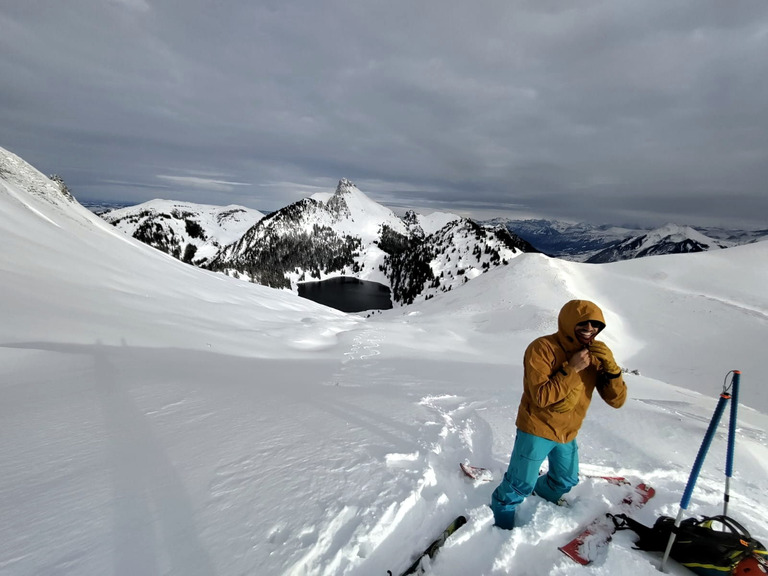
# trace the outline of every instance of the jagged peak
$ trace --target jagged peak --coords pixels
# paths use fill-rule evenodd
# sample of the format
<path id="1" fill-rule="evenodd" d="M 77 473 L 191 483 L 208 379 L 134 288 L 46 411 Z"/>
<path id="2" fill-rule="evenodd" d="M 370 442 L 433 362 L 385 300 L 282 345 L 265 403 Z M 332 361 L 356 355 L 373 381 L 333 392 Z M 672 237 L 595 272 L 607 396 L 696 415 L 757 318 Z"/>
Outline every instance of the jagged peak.
<path id="1" fill-rule="evenodd" d="M 417 213 L 413 210 L 408 209 L 405 213 L 401 219 L 408 224 L 418 224 L 418 217 Z"/>
<path id="2" fill-rule="evenodd" d="M 335 194 L 341 195 L 350 193 L 354 191 L 358 190 L 355 184 L 351 181 L 345 178 L 341 178 L 339 182 L 336 189 Z"/>

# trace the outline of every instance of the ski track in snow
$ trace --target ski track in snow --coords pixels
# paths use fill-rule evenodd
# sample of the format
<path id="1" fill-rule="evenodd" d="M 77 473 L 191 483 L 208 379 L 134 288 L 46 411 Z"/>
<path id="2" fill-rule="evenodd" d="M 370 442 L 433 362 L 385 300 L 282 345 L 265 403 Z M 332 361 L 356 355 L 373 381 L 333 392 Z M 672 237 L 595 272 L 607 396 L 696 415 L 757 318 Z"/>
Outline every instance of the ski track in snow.
<path id="1" fill-rule="evenodd" d="M 426 416 L 420 424 L 418 451 L 386 454 L 383 463 L 393 476 L 376 501 L 354 506 L 345 505 L 329 510 L 323 529 L 311 531 L 312 547 L 285 574 L 316 576 L 327 574 L 367 575 L 402 572 L 459 512 L 465 514 L 470 521 L 450 538 L 435 561 L 424 560 L 428 574 L 460 574 L 517 574 L 535 576 L 542 574 L 609 574 L 631 565 L 648 574 L 654 557 L 635 557 L 628 551 L 635 536 L 631 533 L 620 533 L 614 537 L 629 544 L 609 555 L 608 547 L 597 550 L 594 562 L 588 568 L 577 566 L 557 550 L 594 518 L 596 510 L 610 511 L 621 498 L 625 487 L 608 485 L 599 479 L 585 478 L 568 495 L 570 507 L 559 507 L 535 497 L 528 498 L 518 509 L 518 528 L 508 533 L 492 527 L 493 519 L 488 503 L 506 464 L 492 455 L 494 425 L 485 419 L 486 405 L 452 393 L 423 396 L 417 402 Z M 615 435 L 611 424 L 592 417 L 590 431 L 612 439 L 612 451 L 603 458 L 590 454 L 590 462 L 582 465 L 582 474 L 621 474 L 636 482 L 645 481 L 658 488 L 657 497 L 633 516 L 649 525 L 658 514 L 676 515 L 679 497 L 687 481 L 688 470 L 660 468 L 659 459 L 644 442 L 642 434 Z M 712 512 L 722 503 L 722 478 L 703 476 L 698 480 L 691 514 Z M 635 399 L 639 404 L 654 405 L 675 420 L 683 420 L 698 428 L 708 423 L 708 416 L 687 402 Z M 740 492 L 736 506 L 740 514 L 760 506 L 759 485 L 737 475 Z M 475 482 L 462 475 L 457 464 L 466 460 L 491 467 L 495 477 L 492 482 Z M 763 445 L 766 436 L 760 429 L 739 427 L 740 440 Z M 365 345 L 371 344 L 370 334 L 360 333 L 353 346 L 355 360 L 364 360 Z M 635 454 L 631 468 L 616 468 L 616 454 Z M 349 360 L 338 376 L 350 376 Z M 680 567 L 672 567 L 671 574 L 684 574 Z M 408 542 L 408 550 L 403 550 L 402 542 Z"/>
<path id="2" fill-rule="evenodd" d="M 501 475 L 511 440 L 496 436 L 514 432 L 515 393 L 503 405 L 476 388 L 468 396 L 456 392 L 456 384 L 411 375 L 387 362 L 386 338 L 375 325 L 349 334 L 349 353 L 320 388 L 327 394 L 310 399 L 313 405 L 325 409 L 324 417 L 345 418 L 350 450 L 335 457 L 326 449 L 324 462 L 313 462 L 313 455 L 298 450 L 301 434 L 322 434 L 310 422 L 305 430 L 265 430 L 271 445 L 256 452 L 251 448 L 233 454 L 222 448 L 219 461 L 208 480 L 204 517 L 226 517 L 229 521 L 220 527 L 214 521 L 196 538 L 190 504 L 144 419 L 151 418 L 153 426 L 215 418 L 209 405 L 191 391 L 174 385 L 137 384 L 135 400 L 125 396 L 129 383 L 114 379 L 121 373 L 118 350 L 94 347 L 91 381 L 109 383 L 105 400 L 112 428 L 134 431 L 109 436 L 120 445 L 114 450 L 125 484 L 121 491 L 133 504 L 120 507 L 126 526 L 154 506 L 186 528 L 181 535 L 165 534 L 174 546 L 189 553 L 182 562 L 188 573 L 211 573 L 218 549 L 208 558 L 201 543 L 213 539 L 227 543 L 228 559 L 216 563 L 226 574 L 228 566 L 253 565 L 254 551 L 267 551 L 281 574 L 300 576 L 386 574 L 387 568 L 399 575 L 459 513 L 470 519 L 447 543 L 426 574 L 559 575 L 624 573 L 626 565 L 634 566 L 638 574 L 649 574 L 652 559 L 630 553 L 632 534 L 616 535 L 624 545 L 602 550 L 591 567 L 578 567 L 556 550 L 592 519 L 598 509 L 608 511 L 617 491 L 594 480 L 584 480 L 569 494 L 570 508 L 557 507 L 532 496 L 519 507 L 519 527 L 509 533 L 492 527 L 493 519 L 487 502 Z M 668 426 L 669 446 L 682 446 L 702 437 L 716 400 L 686 392 L 667 393 L 669 397 L 631 397 L 624 409 L 616 411 L 597 404 L 591 410 L 581 434 L 585 446 L 605 446 L 605 452 L 586 452 L 581 472 L 619 474 L 652 483 L 659 493 L 635 518 L 649 525 L 658 514 L 674 515 L 690 469 L 664 466 L 664 447 L 647 444 L 646 426 Z M 708 459 L 705 473 L 697 484 L 690 515 L 715 513 L 722 503 L 724 435 L 720 429 Z M 733 507 L 736 518 L 748 517 L 762 502 L 761 484 L 740 473 L 745 462 L 738 449 Z M 126 565 L 161 570 L 166 566 L 162 545 L 143 532 L 121 542 L 120 554 L 152 549 L 141 564 L 125 560 Z M 309 507 L 321 506 L 321 511 L 296 515 L 255 516 L 252 510 L 263 494 L 286 493 L 291 500 L 270 504 L 276 509 L 301 506 L 302 490 L 311 493 Z M 371 402 L 371 393 L 390 394 L 393 386 L 412 395 L 409 427 Z M 739 427 L 739 446 L 749 443 L 748 454 L 766 454 L 764 431 L 748 424 L 753 412 L 747 409 Z M 477 483 L 463 476 L 457 464 L 465 460 L 493 469 L 494 482 Z M 139 465 L 129 466 L 134 453 L 152 457 L 151 474 L 142 479 Z M 83 558 L 58 558 L 55 569 L 81 565 Z M 749 525 L 758 538 L 767 528 L 757 521 Z M 648 409 L 659 413 L 646 421 L 637 416 Z M 251 426 L 259 427 L 248 407 L 244 407 Z M 9 569 L 24 558 L 7 558 Z M 629 382 L 631 391 L 648 379 Z M 753 456 L 747 471 L 761 465 Z M 498 443 L 504 447 L 502 455 L 493 450 Z M 418 388 L 408 378 L 418 378 Z"/>
<path id="3" fill-rule="evenodd" d="M 470 403 L 458 396 L 447 394 L 439 396 L 427 396 L 418 401 L 427 418 L 419 425 L 421 445 L 418 450 L 410 453 L 389 453 L 384 456 L 384 464 L 391 479 L 377 501 L 365 506 L 346 505 L 328 511 L 322 529 L 314 531 L 309 539 L 312 544 L 302 558 L 285 572 L 291 575 L 360 574 L 377 573 L 381 568 L 372 570 L 371 566 L 386 566 L 395 572 L 404 570 L 414 560 L 416 551 L 428 545 L 442 529 L 437 527 L 448 524 L 455 516 L 456 502 L 461 502 L 461 509 L 468 508 L 474 520 L 471 527 L 461 528 L 465 536 L 492 522 L 490 511 L 485 505 L 489 497 L 488 486 L 468 487 L 473 482 L 462 475 L 457 464 L 473 451 L 473 446 L 490 444 L 488 428 L 475 416 L 479 403 Z M 355 339 L 344 366 L 334 378 L 336 386 L 355 385 L 345 380 L 352 377 L 351 360 L 365 360 L 371 347 L 378 345 L 379 340 L 372 334 L 363 332 Z M 415 544 L 414 550 L 402 553 L 403 530 L 411 535 L 406 539 Z M 280 531 L 273 529 L 273 540 Z M 453 542 L 462 541 L 457 535 Z"/>

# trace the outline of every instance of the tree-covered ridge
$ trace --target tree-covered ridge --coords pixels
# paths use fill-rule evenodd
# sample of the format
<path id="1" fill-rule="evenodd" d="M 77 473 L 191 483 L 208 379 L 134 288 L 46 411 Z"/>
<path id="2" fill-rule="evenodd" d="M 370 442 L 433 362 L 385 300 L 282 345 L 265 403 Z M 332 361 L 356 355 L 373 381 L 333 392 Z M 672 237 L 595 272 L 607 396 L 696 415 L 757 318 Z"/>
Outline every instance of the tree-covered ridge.
<path id="1" fill-rule="evenodd" d="M 103 219 L 132 237 L 187 263 L 202 267 L 221 250 L 222 246 L 241 236 L 255 223 L 264 216 L 259 211 L 238 206 L 221 207 L 162 200 L 154 200 L 135 206 L 123 207 L 107 211 L 100 214 Z"/>
<path id="2" fill-rule="evenodd" d="M 135 226 L 132 236 L 136 239 L 187 263 L 193 263 L 198 247 L 189 239 L 197 239 L 204 243 L 209 238 L 202 225 L 195 219 L 196 215 L 189 211 L 174 209 L 168 213 L 151 210 L 143 210 L 112 222 L 115 226 L 124 221 Z M 180 234 L 175 231 L 172 222 L 182 223 L 186 236 Z"/>
<path id="3" fill-rule="evenodd" d="M 415 235 L 410 237 L 406 249 L 402 238 L 388 234 L 382 234 L 382 248 L 389 247 L 382 269 L 390 280 L 394 300 L 402 304 L 409 304 L 420 298 L 429 299 L 442 292 L 446 292 L 497 266 L 506 265 L 512 257 L 522 252 L 535 252 L 534 248 L 502 227 L 484 227 L 469 219 L 461 219 L 449 223 L 437 232 L 422 239 Z"/>
<path id="4" fill-rule="evenodd" d="M 411 244 L 410 249 L 391 254 L 386 257 L 382 266 L 382 271 L 389 277 L 392 296 L 394 301 L 404 305 L 412 304 L 430 282 L 433 287 L 440 286 L 434 284 L 436 279 L 431 265 L 435 255 L 430 245 L 418 241 Z"/>
<path id="5" fill-rule="evenodd" d="M 245 275 L 250 281 L 276 288 L 292 288 L 288 273 L 302 274 L 302 279 L 321 278 L 323 274 L 328 274 L 350 267 L 355 271 L 356 265 L 355 257 L 359 255 L 361 241 L 348 235 L 339 237 L 332 228 L 315 224 L 310 232 L 298 231 L 283 233 L 270 227 L 266 228 L 259 236 L 259 240 L 230 260 L 216 259 L 208 267 L 216 271 L 226 271 L 235 276 Z"/>

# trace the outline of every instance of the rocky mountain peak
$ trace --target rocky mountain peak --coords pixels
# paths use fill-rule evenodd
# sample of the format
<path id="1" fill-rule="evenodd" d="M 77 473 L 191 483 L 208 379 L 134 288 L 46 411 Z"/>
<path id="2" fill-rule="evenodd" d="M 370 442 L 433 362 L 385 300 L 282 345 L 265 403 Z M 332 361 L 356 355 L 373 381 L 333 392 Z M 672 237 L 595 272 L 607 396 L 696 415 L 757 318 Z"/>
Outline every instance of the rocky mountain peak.
<path id="1" fill-rule="evenodd" d="M 414 210 L 407 210 L 405 214 L 403 215 L 402 220 L 408 225 L 418 225 L 418 216 Z"/>
<path id="2" fill-rule="evenodd" d="M 357 190 L 357 188 L 354 183 L 349 180 L 343 177 L 339 182 L 336 189 L 335 194 L 338 195 L 349 194 Z"/>

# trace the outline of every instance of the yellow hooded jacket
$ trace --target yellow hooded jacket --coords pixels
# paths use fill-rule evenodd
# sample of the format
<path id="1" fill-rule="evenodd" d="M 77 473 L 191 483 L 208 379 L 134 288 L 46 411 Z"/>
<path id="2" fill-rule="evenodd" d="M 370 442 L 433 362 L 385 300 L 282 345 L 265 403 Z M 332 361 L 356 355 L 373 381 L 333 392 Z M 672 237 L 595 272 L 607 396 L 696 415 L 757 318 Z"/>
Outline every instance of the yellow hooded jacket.
<path id="1" fill-rule="evenodd" d="M 583 300 L 572 300 L 564 305 L 559 315 L 557 333 L 537 338 L 526 349 L 524 357 L 524 386 L 516 422 L 517 428 L 527 433 L 562 443 L 568 443 L 576 437 L 587 411 L 595 388 L 606 403 L 615 408 L 621 407 L 626 400 L 627 390 L 621 375 L 608 379 L 604 373 L 600 361 L 593 357 L 590 365 L 579 373 L 569 366 L 567 359 L 584 346 L 575 336 L 575 328 L 578 323 L 590 320 L 598 321 L 605 325 L 603 313 L 596 304 Z M 571 390 L 582 386 L 578 401 L 571 411 L 560 413 L 551 408 L 563 400 Z"/>

